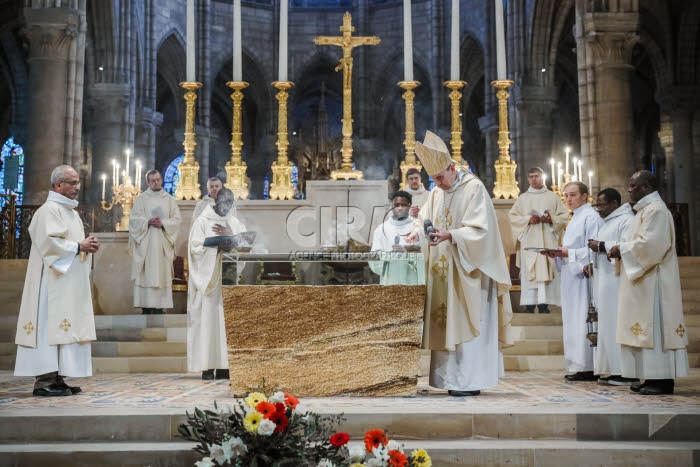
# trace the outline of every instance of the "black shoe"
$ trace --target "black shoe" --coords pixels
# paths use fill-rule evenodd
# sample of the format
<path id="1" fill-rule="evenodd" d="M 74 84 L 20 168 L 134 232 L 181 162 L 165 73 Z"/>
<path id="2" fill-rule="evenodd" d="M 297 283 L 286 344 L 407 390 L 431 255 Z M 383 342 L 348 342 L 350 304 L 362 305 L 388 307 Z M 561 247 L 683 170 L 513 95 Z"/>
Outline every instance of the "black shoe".
<path id="1" fill-rule="evenodd" d="M 534 313 L 535 311 L 535 306 L 533 305 L 527 305 L 525 308 L 524 313 Z"/>
<path id="2" fill-rule="evenodd" d="M 58 375 L 56 382 L 57 380 L 56 386 L 63 388 L 67 388 L 71 390 L 72 394 L 77 394 L 83 391 L 82 390 L 81 388 L 77 386 L 68 386 L 62 376 Z"/>
<path id="3" fill-rule="evenodd" d="M 144 315 L 148 315 L 152 314 L 152 309 L 150 308 L 142 308 L 142 312 Z"/>
<path id="4" fill-rule="evenodd" d="M 448 390 L 448 394 L 451 396 L 459 397 L 470 396 L 476 396 L 480 394 L 480 390 L 468 391 L 467 391 Z"/>
<path id="5" fill-rule="evenodd" d="M 229 370 L 227 369 L 217 369 L 215 379 L 220 380 L 226 380 L 230 379 L 229 374 Z"/>
<path id="6" fill-rule="evenodd" d="M 630 386 L 635 383 L 639 382 L 639 379 L 633 378 L 627 378 L 617 375 L 619 376 L 614 376 L 608 380 L 608 384 L 614 386 Z"/>
<path id="7" fill-rule="evenodd" d="M 155 308 L 153 309 L 152 310 L 152 314 L 156 315 L 160 314 L 164 314 L 164 310 L 163 309 Z"/>
<path id="8" fill-rule="evenodd" d="M 645 382 L 639 390 L 639 394 L 646 395 L 668 395 L 673 394 L 674 390 L 674 380 L 670 379 L 664 379 L 662 380 L 645 380 Z"/>
<path id="9" fill-rule="evenodd" d="M 640 392 L 641 389 L 643 385 L 641 382 L 636 382 L 638 383 L 632 383 L 630 386 L 630 390 L 633 392 Z"/>
<path id="10" fill-rule="evenodd" d="M 202 372 L 202 380 L 214 380 L 215 378 L 215 371 L 214 369 L 210 369 Z"/>
<path id="11" fill-rule="evenodd" d="M 598 377 L 594 375 L 593 371 L 588 371 L 584 372 L 578 372 L 569 375 L 565 375 L 565 379 L 569 381 L 575 382 L 586 381 L 597 381 Z"/>
<path id="12" fill-rule="evenodd" d="M 551 311 L 547 308 L 549 307 L 541 308 L 538 307 L 538 310 L 540 314 L 549 314 L 550 312 Z"/>
<path id="13" fill-rule="evenodd" d="M 47 397 L 69 396 L 73 394 L 69 387 L 61 387 L 55 384 L 50 385 L 42 388 L 37 388 L 33 390 L 33 396 Z"/>

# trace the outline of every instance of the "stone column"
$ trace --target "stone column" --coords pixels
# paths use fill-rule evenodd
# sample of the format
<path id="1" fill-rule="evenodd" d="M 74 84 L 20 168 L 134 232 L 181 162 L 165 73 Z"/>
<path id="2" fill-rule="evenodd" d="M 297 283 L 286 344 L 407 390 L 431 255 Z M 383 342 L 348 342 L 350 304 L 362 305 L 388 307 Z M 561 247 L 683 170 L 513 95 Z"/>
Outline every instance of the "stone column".
<path id="1" fill-rule="evenodd" d="M 671 118 L 667 113 L 662 113 L 660 121 L 660 127 L 658 134 L 660 143 L 665 155 L 665 161 L 663 171 L 657 171 L 658 176 L 664 199 L 669 200 L 674 199 L 674 180 L 673 176 L 674 158 L 674 147 L 673 128 Z"/>
<path id="2" fill-rule="evenodd" d="M 26 24 L 26 32 L 29 42 L 29 116 L 26 147 L 28 156 L 25 163 L 25 183 L 24 204 L 40 204 L 44 202 L 50 186 L 50 174 L 57 165 L 73 163 L 72 155 L 66 152 L 66 132 L 68 125 L 73 125 L 67 118 L 69 93 L 68 86 L 69 75 L 68 62 L 72 45 L 79 35 L 79 11 L 68 8 L 44 8 L 40 9 L 24 8 L 24 17 Z"/>
<path id="3" fill-rule="evenodd" d="M 479 126 L 485 138 L 485 165 L 482 180 L 488 192 L 492 194 L 495 180 L 495 162 L 499 157 L 498 134 L 498 116 L 497 112 L 489 112 L 478 120 Z"/>
<path id="4" fill-rule="evenodd" d="M 134 157 L 142 162 L 144 168 L 150 168 L 155 167 L 156 130 L 162 124 L 163 118 L 162 114 L 150 108 L 144 108 L 139 111 L 136 117 Z M 143 188 L 144 182 L 140 182 Z M 112 162 L 108 161 L 109 165 Z M 143 170 L 144 175 L 146 170 Z"/>
<path id="5" fill-rule="evenodd" d="M 673 145 L 674 149 L 672 170 L 674 183 L 672 190 L 673 198 L 666 200 L 678 203 L 687 203 L 689 208 L 689 218 L 691 237 L 694 241 L 697 237 L 696 228 L 696 214 L 695 197 L 697 177 L 694 172 L 693 120 L 694 114 L 693 101 L 688 95 L 684 95 L 685 99 L 681 102 L 677 99 L 684 93 L 674 96 L 674 107 L 671 114 L 673 129 Z M 691 240 L 691 249 L 695 252 L 695 246 Z"/>
<path id="6" fill-rule="evenodd" d="M 518 133 L 515 138 L 520 144 L 518 151 L 518 181 L 523 192 L 528 188 L 527 171 L 530 167 L 540 166 L 547 172 L 548 164 L 552 154 L 552 112 L 556 106 L 557 90 L 555 86 L 540 86 L 522 85 L 516 102 L 519 118 Z"/>

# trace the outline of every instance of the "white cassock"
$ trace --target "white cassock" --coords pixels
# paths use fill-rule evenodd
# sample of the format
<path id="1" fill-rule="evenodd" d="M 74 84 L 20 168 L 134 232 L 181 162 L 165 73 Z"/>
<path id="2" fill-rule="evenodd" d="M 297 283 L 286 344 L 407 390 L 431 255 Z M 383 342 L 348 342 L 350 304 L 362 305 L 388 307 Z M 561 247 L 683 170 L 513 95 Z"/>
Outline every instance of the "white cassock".
<path id="1" fill-rule="evenodd" d="M 682 307 L 680 278 L 675 243 L 675 231 L 673 217 L 656 190 L 642 199 L 633 207 L 637 213 L 630 225 L 627 238 L 619 245 L 622 261 L 620 280 L 619 307 L 617 333 L 617 342 L 621 344 L 621 364 L 623 377 L 646 379 L 673 379 L 687 376 L 689 365 L 687 350 L 688 334 Z"/>
<path id="2" fill-rule="evenodd" d="M 430 385 L 445 389 L 466 391 L 479 390 L 497 386 L 499 376 L 503 376 L 503 361 L 499 343 L 508 343 L 508 328 L 513 315 L 509 296 L 510 278 L 493 203 L 482 182 L 470 172 L 459 171 L 457 180 L 450 190 L 433 189 L 421 210 L 419 218 L 432 220 L 436 228 L 449 229 L 453 241 L 445 241 L 424 251 L 427 258 L 427 287 L 423 336 L 423 347 L 431 350 Z M 422 232 L 423 227 L 421 221 L 416 221 L 414 229 Z"/>
<path id="3" fill-rule="evenodd" d="M 587 245 L 588 239 L 597 239 L 598 231 L 603 222 L 598 213 L 589 203 L 586 203 L 574 210 L 573 216 L 566 229 L 562 244 L 569 252 L 567 258 L 557 258 L 557 264 L 561 272 L 561 294 L 565 364 L 567 371 L 574 372 L 593 371 L 593 352 L 587 337 L 587 326 L 586 322 L 590 300 L 588 279 L 583 275 L 583 267 L 591 262 L 592 254 Z"/>
<path id="4" fill-rule="evenodd" d="M 194 372 L 205 371 L 211 369 L 229 369 L 221 283 L 222 254 L 216 247 L 203 247 L 204 238 L 218 236 L 212 229 L 216 224 L 227 225 L 236 234 L 245 231 L 245 226 L 230 214 L 224 217 L 219 216 L 211 206 L 207 206 L 202 213 L 194 222 L 191 228 L 188 247 L 189 276 L 188 289 L 188 307 L 187 356 L 188 370 Z"/>
<path id="5" fill-rule="evenodd" d="M 129 234 L 129 247 L 132 254 L 132 280 L 134 281 L 133 302 L 133 307 L 154 308 L 173 308 L 172 295 L 173 266 L 175 242 L 181 219 L 179 210 L 175 198 L 164 190 L 153 191 L 149 188 L 136 198 L 135 202 L 130 215 Z M 148 220 L 155 217 L 160 217 L 163 228 L 158 228 L 148 225 Z"/>
<path id="6" fill-rule="evenodd" d="M 556 262 L 552 259 L 533 251 L 525 250 L 525 248 L 556 248 L 563 233 L 569 216 L 569 211 L 558 196 L 546 188 L 536 189 L 530 187 L 525 193 L 521 194 L 515 202 L 509 213 L 513 236 L 517 242 L 517 265 L 520 269 L 521 288 L 520 305 L 532 305 L 545 304 L 560 305 L 560 285 L 559 276 L 556 271 Z M 548 212 L 552 220 L 551 224 L 547 223 L 529 224 L 532 214 L 543 215 Z"/>
<path id="7" fill-rule="evenodd" d="M 79 203 L 50 190 L 46 203 L 37 210 L 28 229 L 32 243 L 18 321 L 15 341 L 18 345 L 15 368 L 15 376 L 36 376 L 57 371 L 61 376 L 74 377 L 92 376 L 91 355 L 91 341 L 96 340 L 90 283 L 91 255 L 84 253 L 77 254 L 78 243 L 85 238 L 82 221 L 74 209 Z"/>
<path id="8" fill-rule="evenodd" d="M 598 374 L 621 375 L 621 347 L 616 342 L 616 334 L 618 311 L 618 302 L 620 277 L 617 272 L 616 259 L 611 262 L 607 261 L 607 253 L 596 253 L 594 257 L 594 301 L 598 315 L 598 330 L 597 345 L 594 349 L 594 372 Z M 599 230 L 596 240 L 604 242 L 607 252 L 625 238 L 634 214 L 629 204 L 625 203 L 603 219 L 604 223 Z"/>
<path id="9" fill-rule="evenodd" d="M 206 207 L 215 205 L 215 200 L 207 194 L 200 199 L 197 203 L 193 212 L 192 218 L 192 226 L 195 220 L 202 214 Z M 235 218 L 235 211 L 234 216 Z"/>
<path id="10" fill-rule="evenodd" d="M 372 271 L 380 276 L 380 285 L 416 285 L 425 283 L 425 267 L 422 261 L 402 261 L 370 261 L 369 265 Z M 411 233 L 415 219 L 408 216 L 405 220 L 398 220 L 391 218 L 379 226 L 374 233 L 371 251 L 392 252 L 397 237 L 401 246 L 407 246 L 405 236 Z"/>

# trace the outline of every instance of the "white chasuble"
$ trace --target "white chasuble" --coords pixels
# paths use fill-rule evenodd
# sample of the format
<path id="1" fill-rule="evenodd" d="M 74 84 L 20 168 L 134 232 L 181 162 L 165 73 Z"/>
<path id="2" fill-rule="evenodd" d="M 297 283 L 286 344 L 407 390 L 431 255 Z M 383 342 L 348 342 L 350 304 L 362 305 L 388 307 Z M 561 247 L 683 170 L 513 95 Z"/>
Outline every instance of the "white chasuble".
<path id="1" fill-rule="evenodd" d="M 245 226 L 232 215 L 233 211 L 224 217 L 218 215 L 211 206 L 207 206 L 202 213 L 194 222 L 191 228 L 188 246 L 189 278 L 188 285 L 188 307 L 187 355 L 188 371 L 197 372 L 212 369 L 228 369 L 228 357 L 221 285 L 221 276 L 222 254 L 214 247 L 203 247 L 204 238 L 218 236 L 212 229 L 217 224 L 229 227 L 234 235 L 245 230 Z"/>
<path id="2" fill-rule="evenodd" d="M 427 290 L 424 321 L 423 346 L 431 350 L 430 385 L 455 390 L 478 390 L 496 386 L 503 367 L 499 343 L 510 343 L 508 333 L 512 315 L 509 293 L 510 279 L 494 207 L 482 182 L 473 174 L 461 171 L 451 190 L 433 189 L 421 210 L 420 218 L 432 220 L 436 228 L 449 229 L 452 239 L 425 250 L 427 260 Z"/>
<path id="3" fill-rule="evenodd" d="M 687 350 L 688 336 L 682 308 L 680 278 L 675 243 L 675 231 L 672 215 L 657 192 L 653 192 L 640 200 L 634 207 L 637 213 L 630 225 L 628 236 L 619 246 L 622 259 L 620 282 L 617 342 L 622 344 L 622 376 L 644 379 L 671 379 L 677 377 L 687 376 L 688 364 Z"/>
<path id="4" fill-rule="evenodd" d="M 521 194 L 515 202 L 509 213 L 513 236 L 516 240 L 517 259 L 516 263 L 520 270 L 521 286 L 520 305 L 528 305 L 547 304 L 560 305 L 559 277 L 557 273 L 555 260 L 533 251 L 526 250 L 526 248 L 557 248 L 569 217 L 569 211 L 559 197 L 554 193 L 544 188 L 537 190 L 530 187 L 527 192 Z M 552 220 L 551 224 L 547 223 L 529 224 L 532 215 L 543 215 L 548 212 Z"/>
<path id="5" fill-rule="evenodd" d="M 593 352 L 587 337 L 587 326 L 586 322 L 590 300 L 588 279 L 583 275 L 583 267 L 591 262 L 592 254 L 587 245 L 588 239 L 595 239 L 603 222 L 598 213 L 588 202 L 574 210 L 573 216 L 566 229 L 563 240 L 562 246 L 568 249 L 568 258 L 557 258 L 557 263 L 561 270 L 561 293 L 564 349 L 566 370 L 570 372 L 578 372 L 593 371 Z"/>
<path id="6" fill-rule="evenodd" d="M 130 215 L 129 234 L 129 246 L 132 256 L 132 279 L 134 283 L 134 307 L 153 308 L 172 308 L 172 286 L 174 251 L 177 234 L 181 220 L 179 210 L 175 198 L 164 190 L 153 191 L 149 188 L 136 198 L 135 202 Z M 148 220 L 155 217 L 161 218 L 162 228 L 153 227 L 148 225 Z"/>
<path id="7" fill-rule="evenodd" d="M 410 285 L 425 284 L 425 266 L 423 261 L 370 261 L 369 265 L 372 271 L 380 276 L 380 285 Z M 404 220 L 389 219 L 378 227 L 374 233 L 371 251 L 384 252 L 392 252 L 398 238 L 398 245 L 407 246 L 405 236 L 412 231 L 414 219 L 407 216 Z"/>
<path id="8" fill-rule="evenodd" d="M 595 253 L 593 281 L 595 285 L 593 289 L 595 303 L 598 315 L 598 332 L 597 345 L 594 349 L 594 370 L 596 374 L 621 375 L 621 350 L 620 345 L 616 343 L 619 286 L 620 278 L 618 272 L 617 260 L 607 261 L 607 252 Z M 629 225 L 634 218 L 634 214 L 629 204 L 625 203 L 603 219 L 604 223 L 600 228 L 596 240 L 604 242 L 606 251 L 608 251 L 626 237 Z"/>
<path id="9" fill-rule="evenodd" d="M 29 228 L 32 243 L 18 321 L 15 341 L 18 345 L 15 370 L 16 376 L 35 376 L 56 371 L 65 376 L 79 377 L 91 375 L 91 341 L 96 339 L 90 284 L 91 255 L 84 253 L 77 254 L 78 243 L 85 238 L 82 221 L 74 209 L 79 203 L 50 190 L 46 203 L 36 211 Z"/>

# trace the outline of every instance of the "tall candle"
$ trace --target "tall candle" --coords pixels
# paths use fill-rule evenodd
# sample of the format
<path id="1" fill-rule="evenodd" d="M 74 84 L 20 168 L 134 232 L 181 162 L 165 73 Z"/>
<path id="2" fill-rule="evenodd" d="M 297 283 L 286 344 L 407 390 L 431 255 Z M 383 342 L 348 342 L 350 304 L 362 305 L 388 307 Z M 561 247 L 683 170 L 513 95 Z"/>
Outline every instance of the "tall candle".
<path id="1" fill-rule="evenodd" d="M 450 80 L 455 81 L 459 80 L 459 0 L 452 0 L 451 36 L 451 57 Z"/>
<path id="2" fill-rule="evenodd" d="M 279 81 L 287 81 L 288 77 L 288 20 L 288 0 L 280 0 L 280 20 L 279 43 L 279 67 L 278 71 L 279 77 Z"/>
<path id="3" fill-rule="evenodd" d="M 582 174 L 582 159 L 578 159 L 578 163 L 577 161 L 578 167 L 578 179 L 579 181 L 583 181 Z M 590 187 L 589 188 L 590 190 Z"/>
<path id="4" fill-rule="evenodd" d="M 136 169 L 136 176 L 135 185 L 136 187 L 140 187 L 141 185 L 141 179 L 140 181 L 141 173 L 141 165 L 140 160 L 137 164 Z"/>
<path id="5" fill-rule="evenodd" d="M 413 81 L 413 66 L 412 43 L 412 23 L 411 0 L 403 0 L 404 42 L 404 81 Z"/>
<path id="6" fill-rule="evenodd" d="M 234 0 L 233 7 L 233 81 L 242 82 L 242 59 L 241 36 L 241 0 Z"/>
<path id="7" fill-rule="evenodd" d="M 592 193 L 592 180 L 593 172 L 591 171 L 588 172 L 589 191 L 590 192 Z"/>
<path id="8" fill-rule="evenodd" d="M 548 174 L 544 173 L 542 175 L 543 182 L 543 186 L 546 187 L 547 185 L 547 175 Z"/>
<path id="9" fill-rule="evenodd" d="M 506 68 L 506 53 L 505 32 L 504 23 L 503 4 L 503 0 L 495 0 L 496 37 L 497 61 L 497 80 L 506 80 L 507 69 Z"/>
<path id="10" fill-rule="evenodd" d="M 186 81 L 191 82 L 195 82 L 195 13 L 194 0 L 187 0 L 186 9 Z"/>
<path id="11" fill-rule="evenodd" d="M 550 158 L 550 162 L 552 175 L 552 184 L 556 184 L 556 180 L 555 169 L 555 162 L 553 158 Z"/>
<path id="12" fill-rule="evenodd" d="M 562 169 L 562 165 L 560 161 L 558 164 L 558 176 L 557 178 L 559 187 L 562 187 L 562 173 L 563 175 Z"/>
<path id="13" fill-rule="evenodd" d="M 119 186 L 120 182 L 119 175 L 120 171 L 119 173 L 120 166 L 118 162 L 116 165 L 115 172 L 115 185 L 118 186 Z"/>
<path id="14" fill-rule="evenodd" d="M 121 172 L 122 182 L 124 184 L 126 184 L 126 172 L 124 171 Z"/>
<path id="15" fill-rule="evenodd" d="M 127 178 L 129 174 L 130 158 L 130 150 L 128 149 L 125 150 L 126 156 L 125 176 L 125 183 L 126 181 L 126 176 Z"/>
<path id="16" fill-rule="evenodd" d="M 567 146 L 565 149 L 565 174 L 569 174 L 569 158 L 570 148 Z"/>
<path id="17" fill-rule="evenodd" d="M 103 173 L 101 176 L 102 182 L 102 198 L 100 199 L 104 200 L 105 198 L 106 177 L 106 176 L 107 175 Z"/>
<path id="18" fill-rule="evenodd" d="M 117 177 L 116 160 L 114 159 L 112 159 L 112 175 L 113 185 L 116 186 L 117 184 Z"/>
<path id="19" fill-rule="evenodd" d="M 578 159 L 575 157 L 574 156 L 573 161 L 574 171 L 572 180 L 580 181 L 580 178 L 578 178 L 577 165 Z"/>

